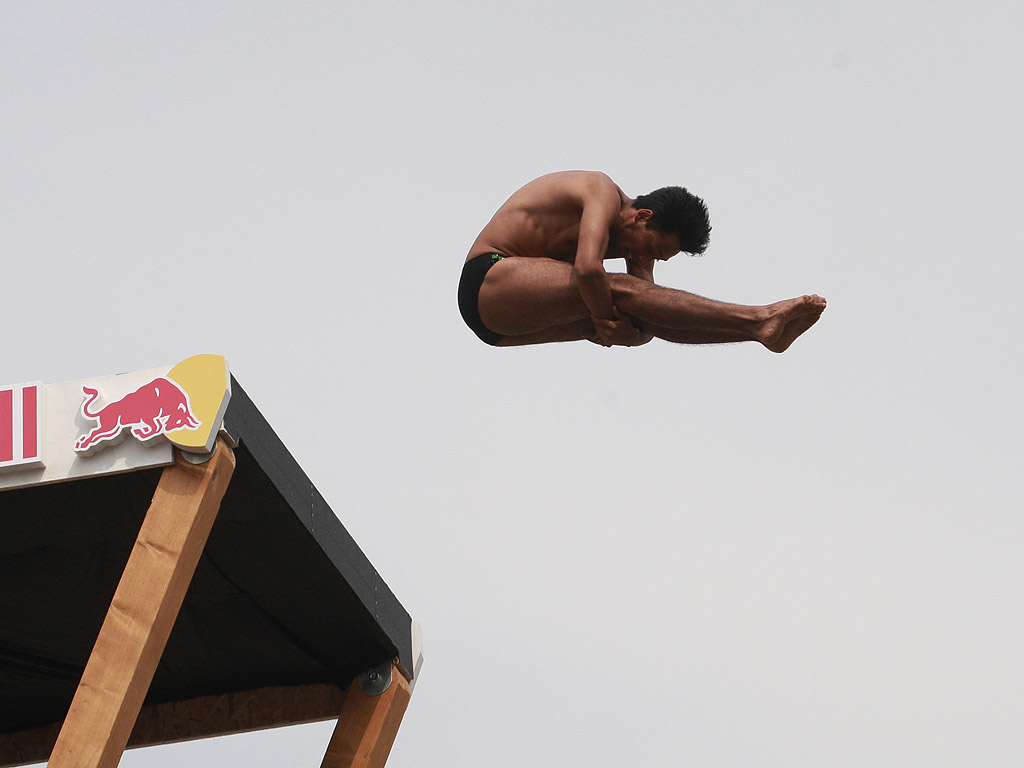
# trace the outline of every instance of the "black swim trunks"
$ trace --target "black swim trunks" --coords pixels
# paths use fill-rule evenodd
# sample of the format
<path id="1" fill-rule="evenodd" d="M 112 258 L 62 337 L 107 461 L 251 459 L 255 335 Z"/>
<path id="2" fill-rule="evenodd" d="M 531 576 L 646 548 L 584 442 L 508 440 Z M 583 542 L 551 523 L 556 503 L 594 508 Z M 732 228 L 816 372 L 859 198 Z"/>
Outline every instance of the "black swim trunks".
<path id="1" fill-rule="evenodd" d="M 479 313 L 478 302 L 478 296 L 480 288 L 489 269 L 498 261 L 506 257 L 497 253 L 487 253 L 474 257 L 465 264 L 462 273 L 458 293 L 458 302 L 460 311 L 466 323 L 477 335 L 481 340 L 490 345 L 496 345 L 504 337 L 486 328 Z"/>

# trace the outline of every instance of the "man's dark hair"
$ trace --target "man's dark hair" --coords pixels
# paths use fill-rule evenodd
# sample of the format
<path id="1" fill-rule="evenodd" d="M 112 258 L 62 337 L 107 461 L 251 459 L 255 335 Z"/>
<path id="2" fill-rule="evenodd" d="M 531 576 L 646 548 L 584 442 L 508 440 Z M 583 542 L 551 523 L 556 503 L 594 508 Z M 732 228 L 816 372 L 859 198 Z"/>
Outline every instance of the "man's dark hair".
<path id="1" fill-rule="evenodd" d="M 702 199 L 678 186 L 671 186 L 658 189 L 646 195 L 639 196 L 633 203 L 635 209 L 649 209 L 654 213 L 647 223 L 648 228 L 676 236 L 681 251 L 694 255 L 703 253 L 709 244 L 711 228 L 707 206 Z"/>

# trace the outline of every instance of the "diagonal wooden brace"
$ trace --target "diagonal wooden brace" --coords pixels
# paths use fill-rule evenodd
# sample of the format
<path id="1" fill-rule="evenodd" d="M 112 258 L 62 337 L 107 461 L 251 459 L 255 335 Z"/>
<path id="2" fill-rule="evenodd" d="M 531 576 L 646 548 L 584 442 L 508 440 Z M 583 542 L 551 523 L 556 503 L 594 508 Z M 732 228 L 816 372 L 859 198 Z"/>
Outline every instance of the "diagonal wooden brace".
<path id="1" fill-rule="evenodd" d="M 219 438 L 212 456 L 205 464 L 192 464 L 176 453 L 175 463 L 164 470 L 47 765 L 51 768 L 114 768 L 120 760 L 215 519 L 235 466 L 233 451 Z"/>
<path id="2" fill-rule="evenodd" d="M 375 695 L 366 694 L 361 688 L 358 675 L 352 682 L 347 690 L 341 714 L 320 768 L 383 768 L 389 755 L 411 696 L 411 687 L 396 665 L 392 665 L 390 686 L 382 693 Z"/>

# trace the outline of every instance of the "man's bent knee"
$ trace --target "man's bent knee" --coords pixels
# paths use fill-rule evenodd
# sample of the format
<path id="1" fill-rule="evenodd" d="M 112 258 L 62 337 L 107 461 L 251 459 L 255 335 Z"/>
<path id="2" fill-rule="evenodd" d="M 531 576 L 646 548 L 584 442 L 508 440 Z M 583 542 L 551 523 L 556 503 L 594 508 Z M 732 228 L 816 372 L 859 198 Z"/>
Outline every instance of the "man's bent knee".
<path id="1" fill-rule="evenodd" d="M 617 303 L 616 299 L 622 297 L 633 297 L 659 287 L 655 284 L 628 274 L 613 273 L 608 275 L 609 283 L 612 293 L 613 303 Z"/>

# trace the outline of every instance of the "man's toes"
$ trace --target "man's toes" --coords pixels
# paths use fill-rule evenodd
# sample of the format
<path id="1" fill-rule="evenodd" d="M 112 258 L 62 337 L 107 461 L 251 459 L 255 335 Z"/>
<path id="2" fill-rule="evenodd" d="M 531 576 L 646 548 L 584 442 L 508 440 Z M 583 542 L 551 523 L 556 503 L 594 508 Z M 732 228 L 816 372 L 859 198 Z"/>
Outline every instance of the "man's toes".
<path id="1" fill-rule="evenodd" d="M 823 310 L 827 303 L 823 297 L 816 295 L 805 296 L 805 304 L 812 306 L 816 309 Z"/>

